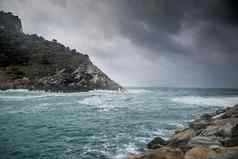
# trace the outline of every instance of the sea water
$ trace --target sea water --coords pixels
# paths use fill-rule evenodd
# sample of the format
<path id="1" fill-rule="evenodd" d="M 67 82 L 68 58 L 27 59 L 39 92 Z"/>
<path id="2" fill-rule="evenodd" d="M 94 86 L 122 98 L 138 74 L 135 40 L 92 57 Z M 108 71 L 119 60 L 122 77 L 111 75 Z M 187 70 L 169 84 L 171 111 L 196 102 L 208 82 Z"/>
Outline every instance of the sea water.
<path id="1" fill-rule="evenodd" d="M 143 151 L 149 141 L 154 137 L 158 135 L 166 139 L 170 137 L 176 128 L 186 127 L 188 123 L 194 119 L 198 118 L 201 114 L 214 111 L 228 106 L 232 106 L 238 103 L 238 90 L 230 89 L 192 89 L 170 88 L 129 88 L 126 92 L 98 90 L 88 92 L 76 93 L 55 93 L 40 91 L 12 90 L 0 91 L 0 158 L 3 159 L 122 159 L 131 153 L 139 153 Z"/>

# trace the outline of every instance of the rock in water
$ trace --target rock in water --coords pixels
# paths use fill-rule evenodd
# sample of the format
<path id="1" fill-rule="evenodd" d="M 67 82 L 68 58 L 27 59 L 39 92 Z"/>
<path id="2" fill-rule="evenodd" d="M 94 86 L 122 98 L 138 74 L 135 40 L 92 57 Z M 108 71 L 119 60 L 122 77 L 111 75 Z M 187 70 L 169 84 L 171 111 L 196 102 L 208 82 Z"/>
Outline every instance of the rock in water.
<path id="1" fill-rule="evenodd" d="M 23 33 L 21 21 L 17 16 L 12 15 L 12 13 L 6 13 L 2 11 L 0 13 L 0 89 L 22 89 L 39 90 L 62 91 L 86 91 L 96 89 L 105 89 L 116 90 L 122 87 L 113 81 L 90 61 L 88 56 L 71 49 L 59 43 L 54 39 L 51 41 L 45 40 L 44 38 L 37 35 L 27 35 Z"/>
<path id="2" fill-rule="evenodd" d="M 166 141 L 160 137 L 159 136 L 155 138 L 147 144 L 147 148 L 149 149 L 153 149 L 162 148 L 160 147 L 164 146 L 168 144 L 167 141 Z"/>

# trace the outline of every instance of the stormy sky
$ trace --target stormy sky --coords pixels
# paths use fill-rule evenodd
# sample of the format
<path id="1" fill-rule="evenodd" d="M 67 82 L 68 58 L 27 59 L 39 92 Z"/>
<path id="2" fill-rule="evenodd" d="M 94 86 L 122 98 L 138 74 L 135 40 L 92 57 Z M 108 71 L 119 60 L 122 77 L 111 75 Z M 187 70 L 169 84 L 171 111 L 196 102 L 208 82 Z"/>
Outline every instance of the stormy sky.
<path id="1" fill-rule="evenodd" d="M 238 88 L 238 8 L 238 0 L 119 0 L 10 0 L 0 0 L 0 9 L 6 11 L 10 11 L 19 16 L 22 20 L 24 32 L 29 33 L 36 33 L 50 40 L 54 38 L 60 42 L 90 56 L 91 60 L 114 80 L 124 86 L 162 86 L 191 87 L 225 87 Z"/>

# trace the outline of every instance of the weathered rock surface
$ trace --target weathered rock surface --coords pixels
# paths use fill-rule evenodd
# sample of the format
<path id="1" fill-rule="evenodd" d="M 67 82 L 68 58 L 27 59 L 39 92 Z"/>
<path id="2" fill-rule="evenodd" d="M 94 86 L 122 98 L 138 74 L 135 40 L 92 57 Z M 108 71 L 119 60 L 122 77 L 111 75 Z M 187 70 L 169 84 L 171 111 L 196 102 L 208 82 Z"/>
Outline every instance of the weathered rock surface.
<path id="1" fill-rule="evenodd" d="M 195 134 L 194 130 L 190 129 L 185 129 L 185 130 L 178 133 L 173 136 L 170 140 L 168 145 L 171 147 L 186 148 L 186 147 L 188 143 L 195 135 Z"/>
<path id="2" fill-rule="evenodd" d="M 162 148 L 153 150 L 145 152 L 145 153 L 140 155 L 130 156 L 129 159 L 183 159 L 184 157 L 184 155 L 182 151 L 178 149 L 173 149 L 165 147 Z"/>
<path id="3" fill-rule="evenodd" d="M 222 145 L 218 140 L 217 138 L 213 137 L 195 136 L 197 137 L 192 138 L 188 143 L 188 147 L 192 148 L 195 147 L 203 147 L 207 148 L 214 147 L 222 147 Z"/>
<path id="4" fill-rule="evenodd" d="M 195 120 L 190 123 L 189 127 L 183 130 L 176 131 L 176 133 L 172 136 L 170 140 L 166 141 L 159 137 L 157 137 L 153 140 L 147 145 L 148 150 L 141 154 L 140 155 L 130 156 L 131 159 L 172 159 L 170 158 L 183 159 L 238 159 L 238 104 L 236 106 L 217 111 L 213 113 L 202 115 L 200 119 Z"/>
<path id="5" fill-rule="evenodd" d="M 184 159 L 237 159 L 238 157 L 238 147 L 233 147 L 231 148 L 213 148 L 215 149 L 208 148 L 210 149 L 204 148 L 194 148 L 187 152 L 185 155 Z"/>
<path id="6" fill-rule="evenodd" d="M 156 149 L 164 146 L 168 144 L 167 141 L 166 141 L 160 137 L 158 136 L 159 137 L 155 137 L 152 141 L 147 144 L 147 148 L 152 149 Z"/>
<path id="7" fill-rule="evenodd" d="M 2 11 L 0 11 L 0 21 L 1 21 L 0 25 L 0 29 L 6 29 L 13 32 L 23 32 L 21 21 L 18 16 L 14 16 L 13 14 L 9 12 L 10 13 L 6 13 Z"/>
<path id="8" fill-rule="evenodd" d="M 21 21 L 17 16 L 12 15 L 12 13 L 6 13 L 2 11 L 0 13 L 0 89 L 24 89 L 39 90 L 62 91 L 84 91 L 96 89 L 117 89 L 122 87 L 113 81 L 90 61 L 88 55 L 83 54 L 62 45 L 55 40 L 49 41 L 37 35 L 27 35 L 23 33 Z"/>

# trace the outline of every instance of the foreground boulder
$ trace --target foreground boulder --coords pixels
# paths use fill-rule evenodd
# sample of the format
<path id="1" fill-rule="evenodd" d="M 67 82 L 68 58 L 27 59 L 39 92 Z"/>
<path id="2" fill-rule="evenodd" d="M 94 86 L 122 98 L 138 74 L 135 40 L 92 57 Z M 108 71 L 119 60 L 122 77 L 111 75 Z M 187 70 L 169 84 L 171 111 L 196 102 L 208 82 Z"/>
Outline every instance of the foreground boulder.
<path id="1" fill-rule="evenodd" d="M 130 156 L 129 159 L 183 159 L 184 157 L 184 155 L 182 151 L 178 149 L 173 149 L 165 147 L 163 148 L 158 149 L 145 152 L 145 153 L 140 155 Z"/>
<path id="2" fill-rule="evenodd" d="M 22 27 L 21 20 L 16 16 L 12 15 L 12 13 L 6 13 L 2 11 L 0 13 L 0 89 L 22 89 L 56 91 L 86 91 L 96 89 L 106 89 L 115 90 L 121 88 L 118 84 L 111 80 L 109 77 L 93 64 L 87 55 L 78 52 L 74 49 L 71 49 L 59 43 L 54 39 L 51 41 L 46 40 L 42 37 L 35 34 L 31 35 L 24 34 Z"/>
<path id="3" fill-rule="evenodd" d="M 185 130 L 178 133 L 173 136 L 169 141 L 168 146 L 175 148 L 179 148 L 183 151 L 187 151 L 190 147 L 191 146 L 188 146 L 189 141 L 195 136 L 195 131 L 191 129 L 185 129 Z"/>
<path id="4" fill-rule="evenodd" d="M 237 159 L 238 157 L 238 147 L 233 147 L 231 148 L 217 148 L 213 149 L 201 148 L 194 148 L 187 152 L 185 155 L 184 159 Z"/>

